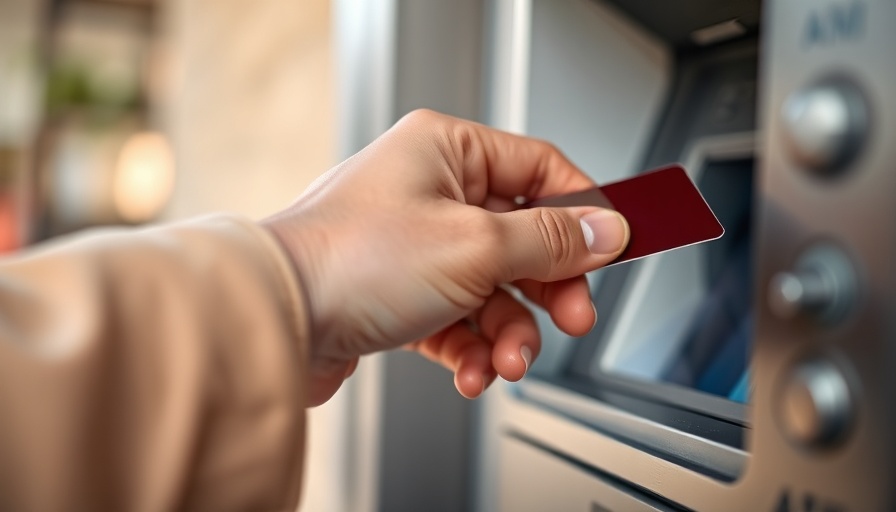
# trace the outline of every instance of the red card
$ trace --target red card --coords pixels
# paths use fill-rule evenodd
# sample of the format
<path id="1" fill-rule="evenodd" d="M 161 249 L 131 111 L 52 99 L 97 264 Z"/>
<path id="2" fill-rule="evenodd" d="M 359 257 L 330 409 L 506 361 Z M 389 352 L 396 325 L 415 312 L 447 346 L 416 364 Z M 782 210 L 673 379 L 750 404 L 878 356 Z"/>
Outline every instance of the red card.
<path id="1" fill-rule="evenodd" d="M 611 265 L 719 238 L 724 234 L 724 229 L 697 188 L 680 165 L 670 165 L 596 188 L 570 194 L 540 199 L 529 203 L 526 207 L 598 206 L 615 209 L 625 217 L 630 226 L 630 240 L 626 249 Z"/>

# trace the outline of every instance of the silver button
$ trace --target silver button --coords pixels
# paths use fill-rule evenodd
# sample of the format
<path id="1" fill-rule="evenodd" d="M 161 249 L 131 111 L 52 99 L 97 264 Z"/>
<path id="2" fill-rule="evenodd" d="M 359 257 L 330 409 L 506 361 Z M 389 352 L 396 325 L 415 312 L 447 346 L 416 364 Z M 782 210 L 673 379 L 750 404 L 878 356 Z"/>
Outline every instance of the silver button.
<path id="1" fill-rule="evenodd" d="M 770 285 L 769 304 L 773 312 L 782 319 L 791 319 L 804 312 L 811 313 L 824 310 L 834 298 L 835 291 L 831 283 L 826 281 L 823 275 L 813 269 L 808 269 L 797 273 L 783 272 L 774 276 Z"/>
<path id="2" fill-rule="evenodd" d="M 825 244 L 813 247 L 804 253 L 799 259 L 794 270 L 778 273 L 770 280 L 767 299 L 770 311 L 783 320 L 790 320 L 802 315 L 807 315 L 828 324 L 841 320 L 853 306 L 857 298 L 857 279 L 851 262 L 843 252 L 834 246 Z"/>
<path id="3" fill-rule="evenodd" d="M 869 111 L 864 95 L 855 84 L 841 77 L 834 77 L 795 91 L 785 101 L 782 112 L 784 131 L 791 157 L 800 165 L 807 169 L 820 174 L 829 174 L 843 169 L 858 153 L 867 135 L 869 120 Z"/>
<path id="4" fill-rule="evenodd" d="M 779 413 L 782 425 L 789 438 L 805 446 L 818 446 L 835 442 L 846 432 L 853 416 L 853 409 L 847 382 L 837 367 L 828 361 L 817 360 L 800 364 L 792 372 L 779 396 Z"/>

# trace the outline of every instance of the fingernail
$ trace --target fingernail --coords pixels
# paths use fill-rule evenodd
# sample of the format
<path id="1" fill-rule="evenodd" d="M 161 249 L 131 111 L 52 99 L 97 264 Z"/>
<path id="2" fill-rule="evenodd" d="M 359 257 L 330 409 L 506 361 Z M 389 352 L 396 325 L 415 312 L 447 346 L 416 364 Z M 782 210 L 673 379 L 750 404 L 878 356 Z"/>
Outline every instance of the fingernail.
<path id="1" fill-rule="evenodd" d="M 531 349 L 528 346 L 524 345 L 520 348 L 520 355 L 523 360 L 525 364 L 525 372 L 528 372 L 531 363 L 532 355 Z"/>
<path id="2" fill-rule="evenodd" d="M 582 216 L 580 220 L 586 244 L 591 252 L 595 254 L 611 254 L 617 252 L 623 244 L 626 234 L 625 222 L 617 212 L 610 210 L 600 210 Z"/>
<path id="3" fill-rule="evenodd" d="M 595 326 L 596 327 L 598 320 L 598 313 L 595 305 L 592 301 L 591 305 L 594 313 L 594 321 L 591 330 L 593 330 Z"/>

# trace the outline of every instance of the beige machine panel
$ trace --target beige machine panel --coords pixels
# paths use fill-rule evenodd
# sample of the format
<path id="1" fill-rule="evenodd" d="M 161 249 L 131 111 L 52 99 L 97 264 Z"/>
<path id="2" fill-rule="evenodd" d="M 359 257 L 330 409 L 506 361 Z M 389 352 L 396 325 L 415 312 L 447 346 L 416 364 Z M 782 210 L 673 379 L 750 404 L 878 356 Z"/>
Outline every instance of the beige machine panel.
<path id="1" fill-rule="evenodd" d="M 671 509 L 654 500 L 627 489 L 618 487 L 570 461 L 544 451 L 517 438 L 505 438 L 501 440 L 502 463 L 500 469 L 500 511 L 541 511 L 556 510 L 560 503 L 565 510 L 575 510 L 595 512 L 616 511 L 666 511 Z"/>

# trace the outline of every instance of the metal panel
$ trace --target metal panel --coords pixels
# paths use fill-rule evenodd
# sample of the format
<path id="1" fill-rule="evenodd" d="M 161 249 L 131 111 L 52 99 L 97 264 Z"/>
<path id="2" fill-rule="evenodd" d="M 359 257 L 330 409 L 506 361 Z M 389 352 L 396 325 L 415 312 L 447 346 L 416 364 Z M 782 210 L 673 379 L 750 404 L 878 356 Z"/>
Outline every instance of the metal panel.
<path id="1" fill-rule="evenodd" d="M 859 295 L 848 317 L 833 326 L 806 316 L 790 320 L 778 319 L 763 300 L 759 305 L 755 403 L 755 463 L 767 492 L 787 492 L 815 502 L 826 510 L 892 510 L 896 505 L 893 494 L 894 412 L 892 390 L 896 388 L 893 311 L 896 307 L 896 248 L 894 244 L 896 205 L 894 201 L 896 148 L 893 142 L 896 131 L 896 66 L 891 56 L 896 44 L 896 3 L 888 0 L 849 1 L 775 0 L 766 5 L 763 88 L 761 113 L 766 123 L 766 151 L 762 173 L 765 202 L 760 219 L 763 236 L 758 254 L 757 296 L 765 298 L 767 285 L 777 272 L 792 270 L 801 254 L 813 245 L 826 240 L 850 257 L 859 276 Z M 849 79 L 863 91 L 871 112 L 869 133 L 857 158 L 836 177 L 822 177 L 801 166 L 789 146 L 781 111 L 788 96 L 818 80 L 835 75 Z M 801 446 L 783 436 L 777 400 L 797 364 L 816 356 L 837 364 L 850 386 L 853 400 L 852 427 L 840 441 L 826 446 Z"/>
<path id="2" fill-rule="evenodd" d="M 471 403 L 457 394 L 450 374 L 413 354 L 397 352 L 365 358 L 356 375 L 346 383 L 343 421 L 347 422 L 344 452 L 332 454 L 341 460 L 347 497 L 342 501 L 348 510 L 431 511 L 458 511 L 468 509 L 469 492 Z M 446 2 L 435 0 L 387 0 L 365 1 L 341 0 L 336 2 L 339 57 L 340 157 L 345 158 L 363 148 L 407 112 L 422 107 L 477 120 L 480 108 L 483 3 L 473 0 Z"/>

